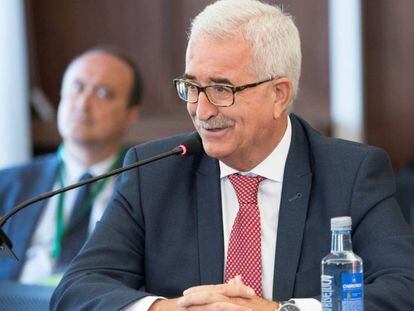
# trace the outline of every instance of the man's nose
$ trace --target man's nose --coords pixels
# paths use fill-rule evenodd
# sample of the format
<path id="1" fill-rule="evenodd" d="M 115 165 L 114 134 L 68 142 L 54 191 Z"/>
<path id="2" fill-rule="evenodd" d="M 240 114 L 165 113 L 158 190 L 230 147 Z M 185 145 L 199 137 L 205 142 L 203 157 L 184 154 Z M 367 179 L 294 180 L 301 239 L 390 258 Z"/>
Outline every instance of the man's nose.
<path id="1" fill-rule="evenodd" d="M 90 107 L 93 101 L 93 97 L 94 95 L 92 91 L 88 90 L 84 90 L 82 93 L 78 94 L 77 98 L 76 99 L 76 106 L 80 109 L 84 110 L 88 110 Z"/>
<path id="2" fill-rule="evenodd" d="M 208 98 L 204 91 L 199 93 L 199 94 L 196 111 L 196 114 L 199 120 L 207 120 L 217 115 L 218 113 L 218 107 L 211 103 Z"/>

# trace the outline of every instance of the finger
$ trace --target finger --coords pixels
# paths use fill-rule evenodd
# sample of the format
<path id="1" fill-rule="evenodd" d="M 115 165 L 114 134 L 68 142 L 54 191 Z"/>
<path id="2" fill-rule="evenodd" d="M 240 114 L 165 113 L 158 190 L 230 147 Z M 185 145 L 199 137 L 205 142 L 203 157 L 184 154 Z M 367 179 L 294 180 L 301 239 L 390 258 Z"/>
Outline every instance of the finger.
<path id="1" fill-rule="evenodd" d="M 236 275 L 234 278 L 230 279 L 227 283 L 232 285 L 237 284 L 245 285 L 243 284 L 245 283 L 243 283 L 241 275 Z"/>
<path id="2" fill-rule="evenodd" d="M 234 279 L 236 283 L 236 284 L 240 284 L 244 285 L 242 278 L 242 276 L 240 275 L 236 275 Z"/>
<path id="3" fill-rule="evenodd" d="M 254 290 L 252 288 L 245 285 L 236 279 L 233 284 L 227 284 L 227 286 L 222 286 L 224 287 L 220 288 L 219 293 L 228 297 L 249 298 L 253 297 L 255 294 Z"/>
<path id="4" fill-rule="evenodd" d="M 183 292 L 184 297 L 185 296 L 196 293 L 203 292 L 214 292 L 228 297 L 249 298 L 254 297 L 255 293 L 253 289 L 247 286 L 242 283 L 241 278 L 236 277 L 232 282 L 227 284 L 209 285 L 205 285 L 193 287 L 188 289 Z"/>
<path id="5" fill-rule="evenodd" d="M 216 303 L 208 305 L 200 306 L 193 306 L 186 308 L 186 311 L 253 311 L 252 309 L 244 306 L 241 306 L 227 302 L 219 302 L 221 303 Z"/>
<path id="6" fill-rule="evenodd" d="M 180 307 L 201 306 L 201 305 L 212 304 L 216 302 L 224 302 L 230 298 L 228 298 L 214 291 L 198 291 L 181 297 L 178 299 L 177 304 Z"/>
<path id="7" fill-rule="evenodd" d="M 224 284 L 218 284 L 216 285 L 205 285 L 197 286 L 189 288 L 183 292 L 183 295 L 186 295 L 202 291 L 219 291 L 226 285 Z"/>

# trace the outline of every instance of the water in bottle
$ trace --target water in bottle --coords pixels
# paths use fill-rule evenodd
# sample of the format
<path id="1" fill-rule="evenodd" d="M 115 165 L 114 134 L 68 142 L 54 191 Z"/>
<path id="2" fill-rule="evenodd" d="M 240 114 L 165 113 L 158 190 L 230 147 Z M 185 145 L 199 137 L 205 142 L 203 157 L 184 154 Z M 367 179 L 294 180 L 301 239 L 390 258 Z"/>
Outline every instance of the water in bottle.
<path id="1" fill-rule="evenodd" d="M 363 266 L 362 259 L 355 254 L 352 249 L 351 231 L 352 225 L 351 217 L 337 217 L 331 219 L 331 228 L 332 234 L 331 251 L 327 256 L 322 259 L 321 276 L 321 299 L 323 311 L 363 311 Z"/>

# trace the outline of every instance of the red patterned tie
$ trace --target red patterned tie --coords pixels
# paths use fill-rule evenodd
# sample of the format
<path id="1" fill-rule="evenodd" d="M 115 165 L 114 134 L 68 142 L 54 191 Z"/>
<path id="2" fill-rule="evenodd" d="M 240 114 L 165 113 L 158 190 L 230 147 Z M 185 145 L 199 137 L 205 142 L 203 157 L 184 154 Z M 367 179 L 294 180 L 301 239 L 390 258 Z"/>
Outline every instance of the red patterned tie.
<path id="1" fill-rule="evenodd" d="M 242 281 L 247 285 L 253 288 L 258 296 L 262 296 L 262 283 L 261 238 L 260 213 L 257 198 L 259 184 L 266 178 L 259 176 L 254 177 L 250 176 L 245 176 L 238 174 L 233 174 L 228 177 L 236 191 L 239 204 L 239 210 L 237 214 L 231 231 L 227 256 L 225 279 L 225 283 L 239 274 L 242 278 Z"/>

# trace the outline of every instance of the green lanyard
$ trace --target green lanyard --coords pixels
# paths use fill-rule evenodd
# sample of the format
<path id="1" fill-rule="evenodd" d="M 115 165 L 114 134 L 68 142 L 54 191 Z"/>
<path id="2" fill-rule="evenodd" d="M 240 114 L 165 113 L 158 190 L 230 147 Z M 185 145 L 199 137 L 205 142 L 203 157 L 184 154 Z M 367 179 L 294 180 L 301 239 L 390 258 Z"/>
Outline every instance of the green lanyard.
<path id="1" fill-rule="evenodd" d="M 60 255 L 61 251 L 61 241 L 63 236 L 66 232 L 67 228 L 67 224 L 64 223 L 63 216 L 64 202 L 65 194 L 64 192 L 59 195 L 57 201 L 56 222 L 56 226 L 54 242 L 53 248 L 50 256 L 54 259 L 58 259 Z M 106 178 L 98 181 L 92 186 L 91 191 L 87 199 L 86 207 L 82 209 L 82 213 L 87 213 L 91 207 L 93 202 L 96 197 L 103 189 L 109 179 L 110 178 Z M 64 146 L 60 146 L 58 150 L 59 167 L 58 172 L 58 177 L 59 187 L 64 187 L 65 166 L 63 162 L 61 154 Z M 126 148 L 121 148 L 118 152 L 114 161 L 110 168 L 109 167 L 108 172 L 113 170 L 122 166 L 123 159 L 126 152 Z"/>

